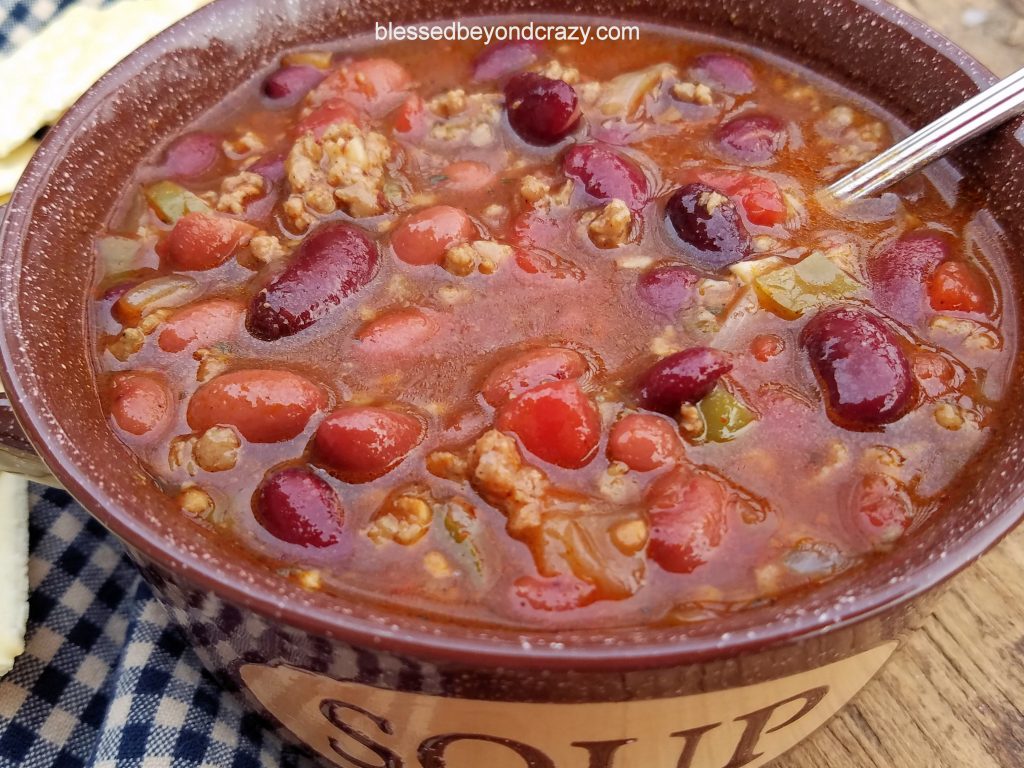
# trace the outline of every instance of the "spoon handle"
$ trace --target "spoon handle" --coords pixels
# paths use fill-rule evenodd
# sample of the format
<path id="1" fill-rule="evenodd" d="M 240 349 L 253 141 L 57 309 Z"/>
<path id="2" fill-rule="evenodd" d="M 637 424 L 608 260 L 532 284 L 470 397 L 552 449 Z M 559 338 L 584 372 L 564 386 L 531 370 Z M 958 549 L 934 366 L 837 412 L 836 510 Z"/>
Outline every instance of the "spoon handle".
<path id="1" fill-rule="evenodd" d="M 1024 69 L 1021 69 L 970 99 L 833 183 L 825 191 L 840 201 L 849 201 L 866 196 L 894 184 L 965 142 L 1024 111 Z"/>

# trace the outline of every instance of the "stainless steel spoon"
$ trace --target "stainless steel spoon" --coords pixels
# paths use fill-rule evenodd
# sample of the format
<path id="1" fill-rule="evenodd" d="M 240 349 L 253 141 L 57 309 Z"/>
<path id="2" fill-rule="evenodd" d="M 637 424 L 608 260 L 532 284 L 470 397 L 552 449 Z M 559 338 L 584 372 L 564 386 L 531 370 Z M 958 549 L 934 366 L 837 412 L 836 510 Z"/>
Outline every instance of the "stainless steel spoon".
<path id="1" fill-rule="evenodd" d="M 960 105 L 830 185 L 824 191 L 840 202 L 859 199 L 890 186 L 922 168 L 965 142 L 1024 112 L 1024 69 L 1021 69 Z"/>

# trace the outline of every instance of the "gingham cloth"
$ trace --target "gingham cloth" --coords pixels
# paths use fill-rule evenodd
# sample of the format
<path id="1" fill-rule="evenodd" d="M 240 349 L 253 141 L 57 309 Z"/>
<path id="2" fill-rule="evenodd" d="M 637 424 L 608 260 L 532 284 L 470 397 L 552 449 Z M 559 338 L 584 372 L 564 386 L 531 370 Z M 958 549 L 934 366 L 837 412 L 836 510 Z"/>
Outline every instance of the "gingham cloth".
<path id="1" fill-rule="evenodd" d="M 258 768 L 284 767 L 307 768 L 312 763 L 281 742 L 262 718 L 246 712 L 234 694 L 219 690 L 113 538 L 64 492 L 33 485 L 30 491 L 30 609 L 26 652 L 18 659 L 12 672 L 0 681 L 0 768 Z M 72 0 L 0 0 L 0 54 L 21 43 Z M 79 0 L 90 5 L 106 4 L 100 0 Z"/>
<path id="2" fill-rule="evenodd" d="M 312 763 L 281 741 L 261 717 L 246 712 L 234 694 L 219 689 L 112 537 L 64 492 L 33 485 L 30 489 L 31 598 L 26 652 L 16 661 L 13 671 L 0 681 L 0 768 L 258 768 L 311 768 Z"/>

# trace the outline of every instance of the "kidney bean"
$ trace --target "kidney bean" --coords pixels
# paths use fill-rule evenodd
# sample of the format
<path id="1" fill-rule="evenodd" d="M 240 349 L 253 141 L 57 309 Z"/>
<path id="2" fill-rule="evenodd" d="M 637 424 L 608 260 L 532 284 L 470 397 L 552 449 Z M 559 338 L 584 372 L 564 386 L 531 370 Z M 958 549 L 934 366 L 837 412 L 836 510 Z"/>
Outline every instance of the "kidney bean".
<path id="1" fill-rule="evenodd" d="M 701 54 L 695 60 L 692 69 L 693 79 L 715 89 L 724 91 L 734 94 L 746 94 L 752 92 L 755 86 L 753 69 L 748 61 L 735 55 L 719 52 Z"/>
<path id="2" fill-rule="evenodd" d="M 395 107 L 411 86 L 412 82 L 410 75 L 402 66 L 393 60 L 382 58 L 371 58 L 343 64 L 339 69 L 329 74 L 325 80 L 312 91 L 310 99 L 315 105 L 336 99 L 342 99 L 375 117 L 380 117 Z"/>
<path id="3" fill-rule="evenodd" d="M 472 64 L 472 79 L 477 82 L 499 80 L 527 68 L 537 60 L 543 51 L 543 46 L 535 41 L 510 41 L 502 44 L 488 46 L 475 58 Z"/>
<path id="4" fill-rule="evenodd" d="M 549 381 L 577 379 L 585 374 L 589 367 L 585 358 L 574 350 L 558 347 L 547 347 L 522 351 L 503 361 L 490 371 L 482 384 L 481 391 L 485 401 L 494 407 L 498 407 L 528 390 Z"/>
<path id="5" fill-rule="evenodd" d="M 777 118 L 771 115 L 746 113 L 733 118 L 720 125 L 714 133 L 716 143 L 725 156 L 738 162 L 756 164 L 763 164 L 774 160 L 776 156 L 786 145 L 788 136 L 785 124 Z"/>
<path id="6" fill-rule="evenodd" d="M 637 292 L 641 300 L 652 308 L 666 315 L 674 315 L 680 310 L 693 304 L 697 295 L 697 284 L 701 278 L 699 274 L 690 268 L 681 266 L 665 266 L 652 269 L 640 276 L 637 283 Z"/>
<path id="7" fill-rule="evenodd" d="M 471 239 L 476 233 L 476 228 L 467 214 L 461 209 L 446 205 L 439 205 L 421 210 L 406 217 L 396 226 L 391 236 L 391 244 L 396 256 L 402 261 L 414 265 L 439 264 L 448 249 Z"/>
<path id="8" fill-rule="evenodd" d="M 908 493 L 901 483 L 889 475 L 872 474 L 863 477 L 854 487 L 851 499 L 851 508 L 854 525 L 874 549 L 886 549 L 902 536 L 913 520 L 913 505 Z"/>
<path id="9" fill-rule="evenodd" d="M 722 376 L 732 370 L 733 364 L 730 356 L 723 351 L 704 347 L 694 347 L 668 356 L 654 364 L 640 379 L 638 389 L 639 401 L 642 407 L 676 417 L 682 404 L 697 402 L 709 394 Z"/>
<path id="10" fill-rule="evenodd" d="M 544 146 L 554 144 L 568 136 L 579 123 L 581 115 L 577 95 L 573 87 L 563 81 L 545 77 L 535 73 L 527 72 L 514 75 L 505 86 L 506 109 L 510 126 L 527 143 Z"/>
<path id="11" fill-rule="evenodd" d="M 198 178 L 212 171 L 223 156 L 221 137 L 215 134 L 203 132 L 195 132 L 183 135 L 172 143 L 166 151 L 163 161 L 163 167 L 170 176 L 187 179 Z"/>
<path id="12" fill-rule="evenodd" d="M 992 290 L 983 272 L 971 263 L 964 261 L 948 261 L 939 265 L 928 280 L 928 291 L 931 307 L 935 310 L 941 312 L 955 311 L 980 314 L 990 314 L 994 303 Z"/>
<path id="13" fill-rule="evenodd" d="M 912 407 L 914 395 L 913 378 L 909 363 L 891 329 L 879 319 L 863 310 L 850 307 L 834 307 L 818 313 L 804 328 L 800 337 L 801 345 L 807 349 L 812 366 L 825 391 L 830 416 L 840 425 L 872 427 L 897 421 Z"/>
<path id="14" fill-rule="evenodd" d="M 386 408 L 363 406 L 342 406 L 329 415 L 319 426 L 313 439 L 313 456 L 317 463 L 346 481 L 355 483 L 368 481 L 384 475 L 396 466 L 424 439 L 424 427 L 420 420 L 411 414 Z"/>
<path id="15" fill-rule="evenodd" d="M 387 312 L 369 321 L 356 332 L 355 338 L 360 341 L 359 349 L 374 354 L 405 354 L 418 351 L 439 332 L 441 325 L 438 319 L 434 314 L 420 308 L 414 307 Z"/>
<path id="16" fill-rule="evenodd" d="M 657 479 L 648 493 L 647 500 L 649 512 L 650 536 L 648 547 L 648 556 L 666 571 L 677 573 L 691 573 L 709 561 L 724 539 L 727 532 L 726 506 L 727 495 L 720 482 L 702 475 L 696 475 L 681 467 Z"/>
<path id="17" fill-rule="evenodd" d="M 253 513 L 257 522 L 273 536 L 288 543 L 311 548 L 323 548 L 338 543 L 342 534 L 344 511 L 340 500 L 330 484 L 307 468 L 291 467 L 269 474 L 258 488 L 253 500 Z"/>
<path id="18" fill-rule="evenodd" d="M 718 270 L 749 257 L 751 250 L 750 237 L 733 202 L 721 192 L 704 183 L 695 182 L 677 189 L 666 203 L 666 213 L 673 230 L 680 240 L 688 257 L 696 266 L 707 269 Z"/>
<path id="19" fill-rule="evenodd" d="M 245 369 L 222 374 L 202 386 L 193 394 L 187 409 L 187 420 L 190 427 L 198 433 L 218 425 L 233 426 L 245 439 L 255 443 L 274 443 L 292 439 L 302 432 L 313 415 L 327 405 L 327 396 L 319 386 L 301 375 L 288 371 L 269 369 Z"/>
<path id="20" fill-rule="evenodd" d="M 676 463 L 684 457 L 684 449 L 676 425 L 664 417 L 651 414 L 628 414 L 614 424 L 609 435 L 607 451 L 609 460 L 622 462 L 635 471 L 646 472 Z"/>
<path id="21" fill-rule="evenodd" d="M 493 189 L 497 183 L 497 176 L 486 163 L 472 161 L 458 161 L 447 165 L 441 173 L 445 177 L 441 184 L 444 189 L 459 195 L 482 195 Z"/>
<path id="22" fill-rule="evenodd" d="M 137 436 L 144 435 L 166 426 L 172 413 L 174 402 L 168 383 L 163 375 L 155 372 L 122 372 L 114 375 L 109 382 L 108 393 L 110 414 L 117 426 L 124 431 Z"/>
<path id="23" fill-rule="evenodd" d="M 271 73 L 263 82 L 262 91 L 265 97 L 275 103 L 276 106 L 287 107 L 293 106 L 325 78 L 326 73 L 319 68 L 307 65 L 299 65 L 289 66 L 285 65 Z"/>
<path id="24" fill-rule="evenodd" d="M 333 125 L 345 123 L 360 124 L 363 119 L 363 114 L 353 105 L 343 99 L 335 99 L 323 103 L 299 121 L 295 129 L 295 135 L 300 136 L 311 134 L 315 139 L 320 140 L 327 129 Z"/>
<path id="25" fill-rule="evenodd" d="M 602 144 L 575 144 L 567 150 L 563 158 L 563 169 L 567 177 L 574 179 L 581 184 L 588 195 L 600 203 L 616 199 L 622 200 L 632 211 L 639 211 L 649 200 L 650 191 L 647 179 L 638 164 Z"/>
<path id="26" fill-rule="evenodd" d="M 210 299 L 176 310 L 163 325 L 158 340 L 159 347 L 165 352 L 176 353 L 190 347 L 204 347 L 230 338 L 240 329 L 245 310 L 244 305 L 237 301 L 229 299 Z"/>
<path id="27" fill-rule="evenodd" d="M 378 246 L 361 230 L 343 222 L 328 222 L 321 225 L 304 239 L 283 271 L 253 297 L 248 308 L 246 326 L 254 337 L 267 341 L 293 335 L 335 312 L 345 298 L 359 291 L 375 276 L 378 266 Z"/>
<path id="28" fill-rule="evenodd" d="M 869 255 L 865 269 L 875 306 L 885 314 L 901 322 L 913 323 L 919 319 L 923 309 L 926 283 L 937 267 L 948 258 L 951 250 L 950 244 L 946 236 L 938 232 L 927 230 L 916 230 L 888 243 L 885 247 Z"/>
<path id="29" fill-rule="evenodd" d="M 261 175 L 269 186 L 280 184 L 285 178 L 284 155 L 279 153 L 271 153 L 261 156 L 248 170 L 251 172 Z"/>
<path id="30" fill-rule="evenodd" d="M 215 268 L 225 262 L 238 248 L 249 240 L 256 230 L 252 225 L 234 219 L 205 213 L 193 212 L 185 215 L 176 222 L 166 241 L 166 255 L 176 268 L 191 271 L 201 271 Z"/>
<path id="31" fill-rule="evenodd" d="M 505 403 L 497 412 L 496 425 L 499 430 L 516 434 L 525 449 L 544 461 L 567 468 L 577 468 L 586 465 L 594 457 L 600 437 L 600 417 L 594 405 L 574 380 L 548 382 L 533 388 Z"/>

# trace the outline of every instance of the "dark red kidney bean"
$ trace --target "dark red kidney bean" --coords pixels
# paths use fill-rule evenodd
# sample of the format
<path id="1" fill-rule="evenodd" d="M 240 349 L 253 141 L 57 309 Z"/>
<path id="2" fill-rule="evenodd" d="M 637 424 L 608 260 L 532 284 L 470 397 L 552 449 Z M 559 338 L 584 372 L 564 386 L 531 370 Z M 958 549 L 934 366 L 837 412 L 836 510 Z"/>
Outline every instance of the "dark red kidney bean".
<path id="1" fill-rule="evenodd" d="M 170 145 L 165 154 L 163 165 L 169 175 L 178 178 L 194 178 L 202 176 L 213 169 L 222 156 L 222 138 L 214 134 L 203 132 L 196 132 L 182 136 Z"/>
<path id="2" fill-rule="evenodd" d="M 785 147 L 788 137 L 786 127 L 783 122 L 774 116 L 763 114 L 742 114 L 720 125 L 715 132 L 715 140 L 725 155 L 730 159 L 745 163 L 762 164 L 771 161 Z"/>
<path id="3" fill-rule="evenodd" d="M 276 538 L 291 544 L 314 548 L 324 548 L 339 542 L 342 531 L 344 512 L 341 502 L 333 488 L 322 478 L 306 468 L 293 467 L 276 472 L 266 478 L 257 490 L 253 502 L 254 517 L 260 525 Z"/>
<path id="4" fill-rule="evenodd" d="M 640 276 L 637 283 L 637 292 L 642 301 L 654 309 L 664 314 L 673 315 L 681 309 L 692 304 L 697 296 L 697 284 L 701 278 L 699 274 L 690 268 L 682 266 L 665 266 L 652 269 Z"/>
<path id="5" fill-rule="evenodd" d="M 695 182 L 684 186 L 675 191 L 666 204 L 666 214 L 671 227 L 684 245 L 689 259 L 695 266 L 712 270 L 718 270 L 745 259 L 750 255 L 751 247 L 750 237 L 735 205 L 725 194 L 703 182 Z"/>
<path id="6" fill-rule="evenodd" d="M 937 267 L 949 257 L 952 250 L 948 238 L 939 232 L 927 230 L 916 230 L 892 241 L 882 248 L 869 255 L 866 265 L 866 274 L 875 306 L 885 314 L 901 322 L 912 323 L 918 320 L 926 306 L 926 283 Z"/>
<path id="7" fill-rule="evenodd" d="M 501 79 L 524 69 L 537 61 L 543 49 L 540 43 L 533 41 L 511 41 L 506 43 L 486 47 L 482 53 L 477 56 L 472 65 L 472 79 L 477 82 Z"/>
<path id="8" fill-rule="evenodd" d="M 851 307 L 833 307 L 819 313 L 809 321 L 801 333 L 800 342 L 808 352 L 812 366 L 825 391 L 830 417 L 841 425 L 851 427 L 872 427 L 894 422 L 903 416 L 913 405 L 914 389 L 911 367 L 892 330 L 877 317 L 863 310 Z"/>
<path id="9" fill-rule="evenodd" d="M 292 335 L 312 325 L 335 311 L 345 298 L 357 292 L 369 282 L 376 273 L 379 259 L 377 247 L 362 230 L 341 222 L 332 222 L 321 225 L 303 240 L 286 269 L 254 296 L 248 308 L 246 326 L 252 335 L 262 340 L 269 341 Z"/>
<path id="10" fill-rule="evenodd" d="M 364 482 L 381 476 L 395 467 L 422 441 L 424 434 L 423 426 L 419 419 L 408 413 L 384 408 L 364 406 L 345 406 L 332 412 L 319 426 L 313 440 L 313 455 L 317 463 L 348 482 Z"/>
<path id="11" fill-rule="evenodd" d="M 692 68 L 693 79 L 716 89 L 735 94 L 746 94 L 752 92 L 755 86 L 753 70 L 749 62 L 735 55 L 717 52 L 704 54 L 697 57 Z"/>
<path id="12" fill-rule="evenodd" d="M 278 153 L 272 153 L 261 157 L 248 168 L 249 171 L 261 175 L 269 184 L 274 185 L 281 183 L 285 177 L 284 155 Z"/>
<path id="13" fill-rule="evenodd" d="M 326 71 L 307 65 L 296 66 L 284 66 L 271 73 L 264 81 L 262 85 L 262 93 L 276 105 L 284 107 L 294 105 L 326 77 Z"/>
<path id="14" fill-rule="evenodd" d="M 577 144 L 568 149 L 563 158 L 563 167 L 565 175 L 580 182 L 588 195 L 600 202 L 616 199 L 622 200 L 632 211 L 638 211 L 646 204 L 650 196 L 649 184 L 640 167 L 633 161 L 605 146 L 598 144 Z"/>
<path id="15" fill-rule="evenodd" d="M 516 75 L 510 79 L 505 88 L 506 107 L 509 123 L 515 132 L 526 142 L 537 145 L 552 145 L 568 136 L 578 125 L 581 115 L 577 95 L 573 87 L 563 81 L 545 77 L 535 73 L 527 72 Z"/>
<path id="16" fill-rule="evenodd" d="M 709 477 L 693 474 L 687 470 L 679 468 L 663 475 L 653 484 L 647 495 L 647 505 L 649 510 L 650 532 L 648 556 L 664 570 L 675 573 L 690 573 L 709 562 L 725 538 L 728 531 L 726 512 L 727 494 L 721 483 Z"/>
<path id="17" fill-rule="evenodd" d="M 694 347 L 671 355 L 657 362 L 641 377 L 638 389 L 639 401 L 642 407 L 676 417 L 682 404 L 697 402 L 710 393 L 720 378 L 734 367 L 730 356 L 723 351 L 704 347 Z"/>

